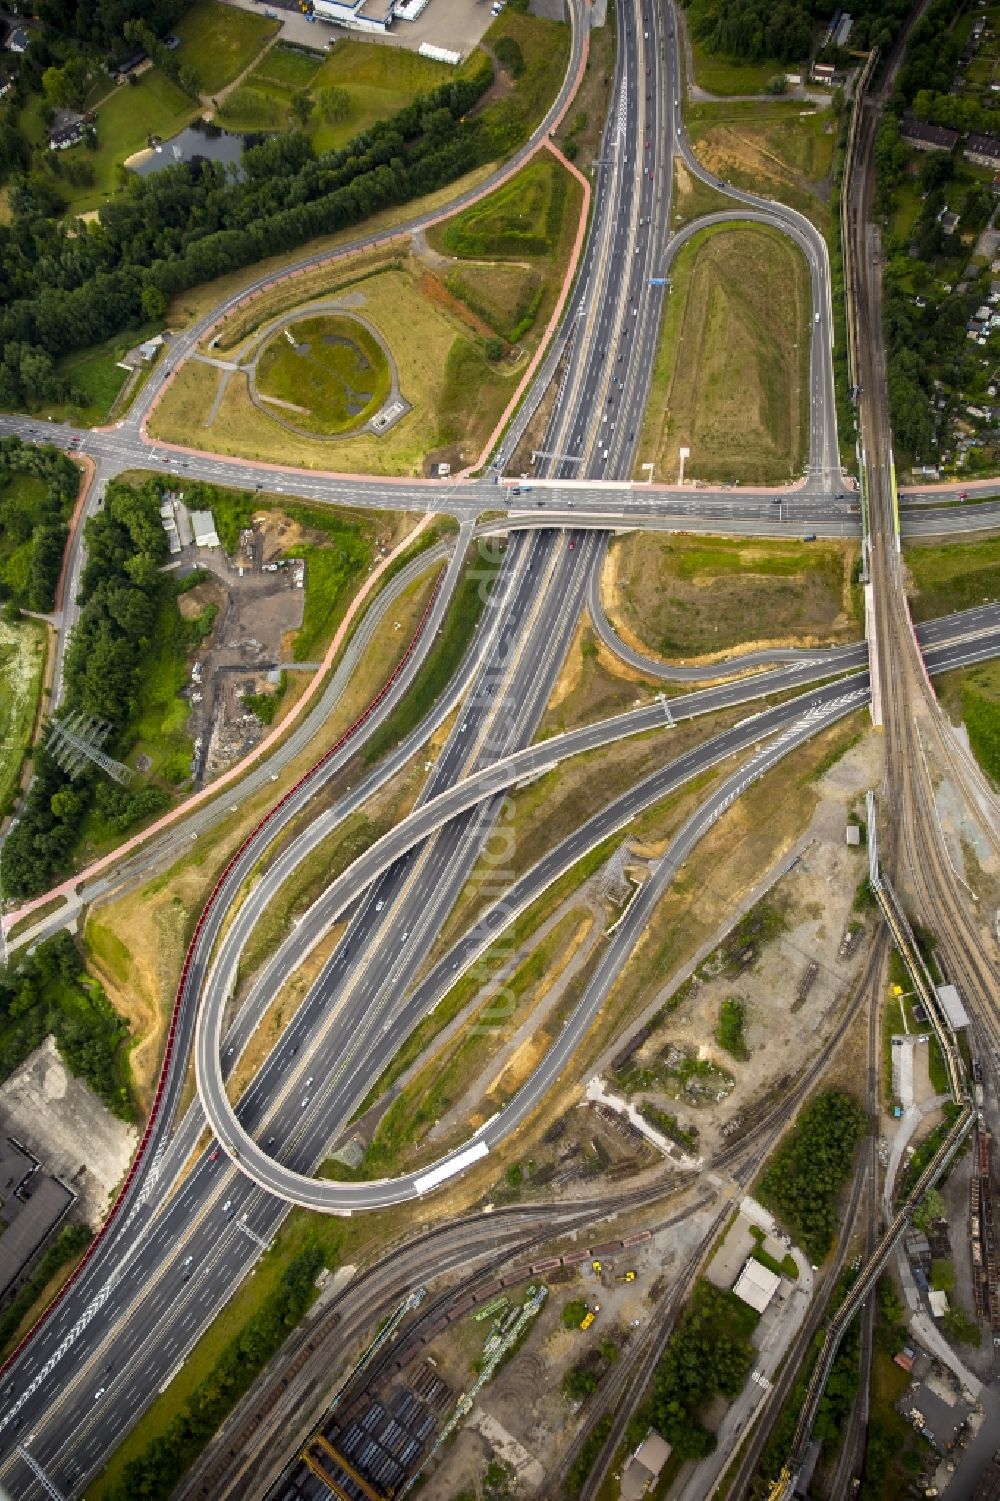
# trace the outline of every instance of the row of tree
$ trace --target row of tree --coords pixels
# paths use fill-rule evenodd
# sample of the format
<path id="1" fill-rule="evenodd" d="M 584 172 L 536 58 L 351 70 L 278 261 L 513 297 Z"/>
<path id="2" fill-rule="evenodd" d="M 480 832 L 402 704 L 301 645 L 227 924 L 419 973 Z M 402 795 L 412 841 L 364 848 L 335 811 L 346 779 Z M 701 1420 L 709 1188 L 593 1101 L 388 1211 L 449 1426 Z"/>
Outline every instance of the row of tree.
<path id="1" fill-rule="evenodd" d="M 86 524 L 87 561 L 81 583 L 81 616 L 65 650 L 65 708 L 82 710 L 115 726 L 112 749 L 127 750 L 128 728 L 136 709 L 141 669 L 167 582 L 159 569 L 167 554 L 166 537 L 159 520 L 160 484 L 154 479 L 136 490 L 117 480 L 109 484 L 102 510 Z M 45 889 L 55 873 L 65 868 L 78 841 L 83 822 L 94 801 L 97 775 L 88 770 L 72 781 L 43 747 L 35 752 L 33 779 L 17 820 L 6 838 L 2 869 L 4 893 L 19 898 Z M 156 788 L 121 794 L 106 788 L 101 794 L 119 828 L 156 810 L 166 799 Z"/>
<path id="2" fill-rule="evenodd" d="M 113 1009 L 100 985 L 87 975 L 80 953 L 70 935 L 63 931 L 0 971 L 0 1079 L 8 1076 L 49 1033 L 71 1071 L 88 1083 L 113 1112 L 126 1120 L 134 1114 L 122 1049 L 129 1031 L 127 1022 Z"/>
<path id="3" fill-rule="evenodd" d="M 708 52 L 737 59 L 800 62 L 812 54 L 818 24 L 828 22 L 832 7 L 824 0 L 682 0 L 688 10 L 690 32 Z M 908 0 L 860 0 L 850 8 L 855 21 L 849 41 L 853 48 L 887 47 L 908 9 Z"/>
<path id="4" fill-rule="evenodd" d="M 219 1426 L 265 1364 L 302 1317 L 315 1294 L 315 1278 L 325 1262 L 321 1250 L 308 1246 L 290 1261 L 277 1286 L 224 1351 L 162 1435 L 152 1440 L 142 1455 L 125 1466 L 120 1482 L 109 1492 L 109 1501 L 167 1501 L 187 1468 Z"/>
<path id="5" fill-rule="evenodd" d="M 98 223 L 70 231 L 53 218 L 52 186 L 36 174 L 14 181 L 10 197 L 14 221 L 0 228 L 0 406 L 27 406 L 49 398 L 55 360 L 70 349 L 88 346 L 141 321 L 161 316 L 172 294 L 361 221 L 375 213 L 437 189 L 471 169 L 508 152 L 526 133 L 523 113 L 508 109 L 498 117 L 467 115 L 492 81 L 492 67 L 485 62 L 474 76 L 449 82 L 363 133 L 342 150 L 315 155 L 306 136 L 296 131 L 245 150 L 238 179 L 221 165 L 195 160 L 143 178 L 131 176 L 126 190 L 101 209 Z"/>
<path id="6" fill-rule="evenodd" d="M 53 607 L 67 534 L 67 524 L 79 487 L 79 474 L 70 460 L 55 447 L 24 444 L 15 436 L 0 438 L 0 560 L 17 558 L 17 567 L 0 567 L 0 600 L 11 601 L 15 606 L 45 612 Z M 17 474 L 35 477 L 45 484 L 41 497 L 19 495 L 15 488 L 5 485 L 7 477 Z"/>

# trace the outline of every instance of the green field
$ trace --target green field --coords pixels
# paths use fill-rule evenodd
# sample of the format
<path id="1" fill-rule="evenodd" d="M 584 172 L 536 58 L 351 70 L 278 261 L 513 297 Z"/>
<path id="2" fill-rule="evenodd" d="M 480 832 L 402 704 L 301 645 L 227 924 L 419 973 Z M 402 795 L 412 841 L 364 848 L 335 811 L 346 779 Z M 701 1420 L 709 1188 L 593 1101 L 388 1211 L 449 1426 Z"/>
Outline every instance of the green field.
<path id="1" fill-rule="evenodd" d="M 22 763 L 32 737 L 45 666 L 47 631 L 42 623 L 25 618 L 13 626 L 0 620 L 0 818 L 9 811 L 17 791 Z"/>
<path id="2" fill-rule="evenodd" d="M 272 334 L 257 362 L 257 393 L 287 403 L 294 411 L 276 406 L 271 409 L 276 418 L 327 436 L 359 428 L 378 412 L 388 396 L 392 379 L 382 346 L 359 321 L 334 314 L 297 321 Z"/>
<path id="3" fill-rule="evenodd" d="M 453 76 L 452 68 L 405 50 L 351 39 L 338 41 L 326 58 L 280 44 L 269 50 L 220 106 L 219 116 L 229 128 L 239 130 L 280 130 L 297 123 L 292 107 L 293 95 L 305 91 L 309 96 L 312 111 L 304 125 L 317 152 L 339 149 L 372 125 L 396 113 L 417 96 L 429 92 Z M 344 119 L 329 120 L 324 116 L 322 91 L 331 88 L 342 90 L 348 98 Z"/>
<path id="4" fill-rule="evenodd" d="M 912 585 L 909 592 L 912 617 L 919 622 L 988 602 L 1000 600 L 1000 538 L 991 538 L 980 541 L 955 543 L 944 546 L 908 546 L 905 551 L 905 561 Z"/>
<path id="5" fill-rule="evenodd" d="M 653 461 L 657 479 L 676 480 L 681 445 L 690 448 L 685 477 L 717 482 L 782 483 L 798 477 L 805 463 L 807 447 L 811 313 L 809 272 L 803 255 L 787 238 L 768 228 L 722 226 L 701 232 L 678 256 L 661 331 L 637 461 Z"/>
<path id="6" fill-rule="evenodd" d="M 176 33 L 182 43 L 176 54 L 180 66 L 190 66 L 197 73 L 203 93 L 210 95 L 226 86 L 248 67 L 269 38 L 279 30 L 279 22 L 215 0 L 197 0 L 176 25 Z"/>
<path id="7" fill-rule="evenodd" d="M 668 657 L 697 656 L 758 640 L 781 640 L 790 644 L 855 639 L 860 635 L 860 591 L 850 584 L 857 550 L 852 544 L 715 538 L 634 534 L 616 541 L 608 565 L 615 593 L 611 613 L 637 640 Z"/>
<path id="8" fill-rule="evenodd" d="M 383 46 L 350 39 L 337 41 L 311 85 L 313 95 L 328 87 L 344 88 L 350 99 L 350 110 L 345 120 L 334 123 L 318 118 L 314 120 L 312 135 L 314 148 L 318 151 L 337 149 L 378 121 L 394 114 L 419 95 L 430 91 L 453 78 L 455 72 L 450 67 L 401 48 Z"/>

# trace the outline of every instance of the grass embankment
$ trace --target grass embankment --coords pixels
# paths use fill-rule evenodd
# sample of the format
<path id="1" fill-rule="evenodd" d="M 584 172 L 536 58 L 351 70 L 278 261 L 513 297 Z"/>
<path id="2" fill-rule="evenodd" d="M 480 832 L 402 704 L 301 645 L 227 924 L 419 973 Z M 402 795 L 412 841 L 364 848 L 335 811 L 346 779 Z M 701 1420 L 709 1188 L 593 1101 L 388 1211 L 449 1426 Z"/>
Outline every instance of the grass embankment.
<path id="1" fill-rule="evenodd" d="M 0 621 L 0 816 L 11 807 L 17 793 L 24 757 L 31 743 L 42 689 L 47 651 L 47 630 L 43 623 L 23 618 L 16 625 Z"/>
<path id="2" fill-rule="evenodd" d="M 360 427 L 382 407 L 390 391 L 390 374 L 386 357 L 379 343 L 359 321 L 334 314 L 326 314 L 297 322 L 271 335 L 260 356 L 255 374 L 259 396 L 285 403 L 289 410 L 271 409 L 275 417 L 326 436 Z"/>
<path id="3" fill-rule="evenodd" d="M 45 1253 L 34 1271 L 0 1315 L 0 1358 L 6 1357 L 48 1305 L 55 1293 L 78 1263 L 92 1237 L 91 1229 L 81 1224 L 66 1224 Z"/>
<path id="4" fill-rule="evenodd" d="M 732 213 L 736 205 L 722 193 L 691 174 L 679 156 L 674 159 L 673 228 L 677 229 L 707 214 L 721 212 Z"/>
<path id="5" fill-rule="evenodd" d="M 911 612 L 917 622 L 1000 599 L 1000 539 L 990 539 L 944 546 L 916 546 L 906 549 L 906 563 L 912 586 L 909 592 Z M 952 721 L 965 723 L 971 748 L 982 767 L 995 782 L 1000 782 L 1000 665 L 988 661 L 963 671 L 949 673 L 935 679 L 935 690 Z"/>
<path id="6" fill-rule="evenodd" d="M 1000 599 L 1000 538 L 994 537 L 978 541 L 961 541 L 944 545 L 906 545 L 905 560 L 911 586 L 908 590 L 911 612 L 915 621 L 920 622 Z"/>
<path id="7" fill-rule="evenodd" d="M 339 1163 L 327 1163 L 323 1172 L 343 1178 L 370 1179 L 395 1175 L 415 1150 L 419 1151 L 431 1128 L 451 1108 L 459 1104 L 496 1054 L 550 989 L 590 924 L 590 915 L 579 908 L 566 913 L 545 937 L 535 944 L 500 987 L 486 986 L 486 998 L 450 1040 L 435 1051 L 429 1033 L 442 1028 L 467 1008 L 483 985 L 480 979 L 471 975 L 455 988 L 407 1041 L 406 1056 L 414 1062 L 430 1044 L 431 1055 L 382 1118 L 359 1169 L 351 1171 Z M 475 1126 L 499 1107 L 493 1092 L 501 1082 L 496 1079 L 470 1112 L 470 1125 Z M 532 1038 L 532 1046 L 551 1042 L 552 1016 L 539 1026 Z M 406 1066 L 397 1058 L 388 1072 L 397 1079 Z M 459 1122 L 460 1135 L 466 1134 L 465 1122 Z M 507 954 L 517 952 L 510 943 Z"/>
<path id="8" fill-rule="evenodd" d="M 700 233 L 677 257 L 657 351 L 637 462 L 653 462 L 657 479 L 677 479 L 681 445 L 690 450 L 685 477 L 719 482 L 782 483 L 799 476 L 806 460 L 808 439 L 809 357 L 812 328 L 810 275 L 803 254 L 785 237 L 765 226 L 716 226 Z"/>
<path id="9" fill-rule="evenodd" d="M 757 641 L 806 646 L 857 639 L 860 634 L 861 595 L 853 580 L 857 549 L 854 544 L 769 541 L 636 534 L 614 542 L 605 575 L 605 596 L 612 618 L 632 645 L 671 658 L 701 658 Z"/>
<path id="10" fill-rule="evenodd" d="M 390 257 L 384 250 L 317 271 L 305 281 L 257 300 L 218 333 L 220 348 L 230 349 L 269 316 L 310 299 L 350 288 L 364 300 L 361 309 L 393 352 L 401 392 L 413 408 L 383 436 L 367 433 L 325 440 L 292 433 L 277 420 L 270 422 L 250 401 L 244 374 L 232 375 L 210 426 L 205 426 L 223 373 L 192 361 L 177 374 L 150 422 L 154 433 L 166 439 L 276 462 L 394 474 L 421 473 L 427 459 L 445 459 L 457 466 L 476 457 L 512 394 L 553 307 L 576 233 L 580 204 L 580 186 L 553 158 L 536 160 L 488 198 L 429 233 L 429 239 L 457 262 L 451 271 L 428 265 L 402 247 Z M 304 407 L 310 405 L 310 393 L 298 381 L 273 393 Z M 291 411 L 283 414 L 298 425 L 312 425 L 303 413 Z"/>
<path id="11" fill-rule="evenodd" d="M 764 102 L 692 103 L 685 112 L 685 127 L 698 159 L 718 178 L 738 188 L 774 197 L 803 212 L 823 230 L 828 225 L 830 183 L 837 122 L 830 110 L 819 111 L 801 100 L 770 99 Z"/>
<path id="12" fill-rule="evenodd" d="M 365 747 L 364 758 L 370 765 L 402 740 L 415 728 L 434 705 L 452 678 L 464 654 L 469 647 L 497 574 L 496 567 L 485 565 L 474 548 L 470 553 L 465 573 L 457 588 L 445 616 L 438 639 L 419 670 L 402 701 L 368 740 Z"/>
<path id="13" fill-rule="evenodd" d="M 181 44 L 176 54 L 179 66 L 192 68 L 196 72 L 202 93 L 210 96 L 228 85 L 250 66 L 266 43 L 281 28 L 278 20 L 250 12 L 216 0 L 197 0 L 177 23 L 176 32 Z"/>

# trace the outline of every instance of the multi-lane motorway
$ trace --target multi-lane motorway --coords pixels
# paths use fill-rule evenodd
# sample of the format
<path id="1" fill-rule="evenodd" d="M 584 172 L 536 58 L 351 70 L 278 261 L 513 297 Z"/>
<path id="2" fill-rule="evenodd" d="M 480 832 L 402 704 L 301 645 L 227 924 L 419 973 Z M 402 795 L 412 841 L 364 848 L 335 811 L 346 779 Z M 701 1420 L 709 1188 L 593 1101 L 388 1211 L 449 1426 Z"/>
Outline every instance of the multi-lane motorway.
<path id="1" fill-rule="evenodd" d="M 294 1201 L 339 1214 L 418 1197 L 497 1146 L 557 1080 L 682 860 L 741 790 L 814 733 L 868 702 L 863 652 L 855 646 L 783 660 L 744 658 L 736 679 L 534 746 L 532 740 L 585 601 L 598 602 L 597 579 L 607 530 L 636 525 L 787 534 L 856 535 L 856 500 L 840 477 L 832 381 L 829 269 L 821 237 L 794 211 L 734 192 L 737 213 L 777 225 L 798 242 L 809 262 L 813 288 L 809 468 L 800 488 L 780 494 L 629 485 L 665 290 L 657 285 L 690 232 L 668 238 L 673 156 L 710 183 L 682 136 L 674 14 L 639 0 L 618 0 L 618 54 L 587 247 L 558 347 L 563 371 L 538 470 L 528 494 L 511 495 L 496 473 L 450 486 L 327 476 L 167 449 L 143 436 L 156 385 L 148 388 L 122 427 L 81 435 L 101 482 L 123 469 L 158 464 L 168 473 L 340 504 L 450 510 L 463 524 L 421 642 L 381 712 L 397 702 L 437 630 L 480 511 L 513 508 L 502 526 L 511 536 L 492 602 L 455 683 L 415 734 L 288 844 L 278 838 L 378 721 L 374 718 L 265 828 L 223 882 L 192 952 L 178 1010 L 179 1047 L 149 1147 L 107 1234 L 63 1301 L 0 1378 L 0 1482 L 18 1501 L 44 1492 L 21 1447 L 63 1495 L 78 1495 L 259 1256 Z M 336 1133 L 414 1025 L 507 924 L 582 855 L 675 787 L 742 751 L 751 759 L 718 785 L 677 837 L 623 920 L 562 1034 L 520 1094 L 467 1145 L 434 1167 L 383 1184 L 331 1183 L 311 1177 Z M 491 833 L 502 832 L 508 787 L 556 761 L 637 733 L 669 735 L 676 721 L 819 682 L 804 699 L 775 703 L 670 762 L 603 809 L 583 808 L 578 828 L 506 891 L 416 984 L 444 921 Z M 240 952 L 254 921 L 299 861 L 404 764 L 455 708 L 457 715 L 413 813 L 334 882 L 272 957 L 227 1030 L 223 1018 Z M 340 914 L 347 917 L 345 933 L 234 1112 L 224 1084 L 273 993 Z M 1000 652 L 1000 613 L 988 609 L 927 627 L 920 640 L 931 671 L 968 663 Z M 193 1043 L 201 1098 L 225 1151 L 202 1151 L 182 1175 L 206 1122 L 198 1103 L 176 1124 L 184 1066 Z M 992 505 L 919 509 L 910 520 L 929 534 L 998 523 Z M 385 605 L 373 609 L 347 663 L 297 736 L 297 751 L 338 694 Z M 69 429 L 3 417 L 0 432 L 68 441 Z M 225 305 L 174 342 L 174 370 L 224 311 Z M 263 874 L 216 947 L 246 874 L 264 855 Z M 139 879 L 165 851 L 149 848 L 124 878 Z M 207 809 L 176 838 L 189 838 L 220 812 Z M 597 608 L 594 623 L 614 650 L 614 633 Z M 575 11 L 572 75 L 580 58 L 580 21 Z M 277 773 L 271 762 L 239 794 Z"/>

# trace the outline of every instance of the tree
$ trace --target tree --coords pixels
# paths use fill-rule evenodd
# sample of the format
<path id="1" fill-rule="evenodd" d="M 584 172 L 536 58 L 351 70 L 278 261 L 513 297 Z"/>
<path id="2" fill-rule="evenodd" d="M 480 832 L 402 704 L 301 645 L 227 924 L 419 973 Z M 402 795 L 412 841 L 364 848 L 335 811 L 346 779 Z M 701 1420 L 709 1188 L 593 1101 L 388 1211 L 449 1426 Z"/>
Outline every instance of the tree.
<path id="1" fill-rule="evenodd" d="M 926 1232 L 935 1221 L 946 1217 L 944 1201 L 938 1190 L 930 1187 L 912 1217 L 914 1225 Z"/>
<path id="2" fill-rule="evenodd" d="M 291 109 L 299 123 L 304 126 L 309 120 L 313 106 L 311 97 L 306 90 L 298 90 L 291 97 Z"/>
<path id="3" fill-rule="evenodd" d="M 70 108 L 79 108 L 84 98 L 89 72 L 86 62 L 81 58 L 70 58 L 63 66 L 51 66 L 44 71 L 41 79 L 43 91 L 48 102 L 55 107 Z"/>
<path id="4" fill-rule="evenodd" d="M 318 106 L 323 118 L 330 124 L 344 123 L 349 117 L 351 112 L 351 96 L 346 88 L 333 85 L 320 88 L 317 98 Z"/>
<path id="5" fill-rule="evenodd" d="M 151 321 L 158 321 L 164 316 L 167 304 L 166 296 L 155 284 L 149 283 L 143 289 L 141 296 L 141 305 L 143 316 Z"/>
<path id="6" fill-rule="evenodd" d="M 495 335 L 491 335 L 484 340 L 484 352 L 488 360 L 495 363 L 504 357 L 505 349 L 505 345 L 503 339 Z"/>

